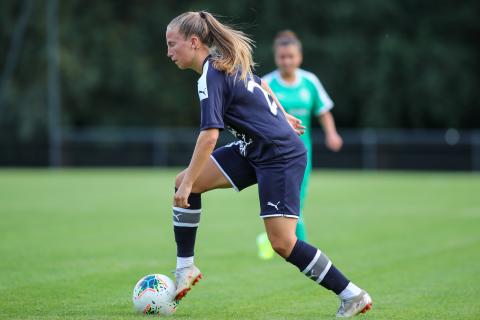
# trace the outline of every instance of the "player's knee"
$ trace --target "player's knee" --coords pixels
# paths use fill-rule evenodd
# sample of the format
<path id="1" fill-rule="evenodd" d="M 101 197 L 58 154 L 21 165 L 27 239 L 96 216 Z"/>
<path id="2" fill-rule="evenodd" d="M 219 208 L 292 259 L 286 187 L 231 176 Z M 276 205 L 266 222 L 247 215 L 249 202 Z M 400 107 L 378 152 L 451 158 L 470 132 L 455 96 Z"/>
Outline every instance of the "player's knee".
<path id="1" fill-rule="evenodd" d="M 207 190 L 209 189 L 204 186 L 198 183 L 194 183 L 194 185 L 192 187 L 192 192 L 197 193 L 202 193 L 206 191 L 209 191 Z"/>
<path id="2" fill-rule="evenodd" d="M 193 184 L 191 192 L 196 193 L 202 193 L 209 190 L 208 189 L 203 185 L 197 181 Z M 185 171 L 183 171 L 178 174 L 177 175 L 175 179 L 175 187 L 178 188 L 179 188 L 183 181 L 184 175 L 185 175 Z"/>
<path id="3" fill-rule="evenodd" d="M 285 258 L 287 258 L 290 254 L 294 246 L 296 241 L 294 237 L 275 237 L 271 239 L 270 240 L 272 247 L 276 253 Z"/>

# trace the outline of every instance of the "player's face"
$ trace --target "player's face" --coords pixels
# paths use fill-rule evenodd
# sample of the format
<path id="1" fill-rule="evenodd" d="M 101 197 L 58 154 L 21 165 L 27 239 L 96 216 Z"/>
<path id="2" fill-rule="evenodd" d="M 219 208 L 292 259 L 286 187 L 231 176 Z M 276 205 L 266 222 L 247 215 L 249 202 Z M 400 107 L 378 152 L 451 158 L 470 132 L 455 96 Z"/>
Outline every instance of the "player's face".
<path id="1" fill-rule="evenodd" d="M 282 74 L 286 74 L 290 75 L 293 74 L 296 70 L 301 65 L 302 61 L 302 53 L 297 45 L 291 44 L 292 45 L 281 46 L 277 46 L 274 55 L 276 64 Z"/>
<path id="2" fill-rule="evenodd" d="M 167 56 L 181 69 L 186 69 L 191 68 L 195 54 L 194 46 L 192 44 L 191 37 L 185 38 L 182 34 L 178 32 L 178 28 L 167 28 L 166 34 L 167 48 Z"/>

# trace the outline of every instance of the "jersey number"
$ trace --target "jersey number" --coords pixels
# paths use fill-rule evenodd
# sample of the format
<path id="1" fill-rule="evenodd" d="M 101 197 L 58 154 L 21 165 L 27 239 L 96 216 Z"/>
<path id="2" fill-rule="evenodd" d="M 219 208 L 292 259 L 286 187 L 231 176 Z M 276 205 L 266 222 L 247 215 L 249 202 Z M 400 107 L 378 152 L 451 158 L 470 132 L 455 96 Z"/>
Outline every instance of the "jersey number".
<path id="1" fill-rule="evenodd" d="M 257 88 L 261 90 L 269 106 L 270 110 L 271 113 L 276 116 L 278 112 L 278 108 L 275 102 L 271 102 L 268 94 L 259 84 L 252 80 L 249 80 L 247 86 L 248 91 L 252 92 L 253 93 L 254 92 L 254 88 Z"/>

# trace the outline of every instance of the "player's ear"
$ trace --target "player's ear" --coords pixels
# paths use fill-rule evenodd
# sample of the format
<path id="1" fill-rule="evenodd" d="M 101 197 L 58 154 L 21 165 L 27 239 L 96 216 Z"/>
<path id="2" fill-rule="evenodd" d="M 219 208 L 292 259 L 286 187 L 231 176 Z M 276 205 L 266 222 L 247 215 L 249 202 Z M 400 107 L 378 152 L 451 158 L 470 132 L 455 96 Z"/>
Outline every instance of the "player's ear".
<path id="1" fill-rule="evenodd" d="M 201 42 L 197 35 L 192 35 L 190 39 L 190 44 L 192 49 L 195 50 L 199 49 L 201 45 Z"/>
<path id="2" fill-rule="evenodd" d="M 299 53 L 299 65 L 301 65 L 303 61 L 303 54 L 301 50 Z"/>

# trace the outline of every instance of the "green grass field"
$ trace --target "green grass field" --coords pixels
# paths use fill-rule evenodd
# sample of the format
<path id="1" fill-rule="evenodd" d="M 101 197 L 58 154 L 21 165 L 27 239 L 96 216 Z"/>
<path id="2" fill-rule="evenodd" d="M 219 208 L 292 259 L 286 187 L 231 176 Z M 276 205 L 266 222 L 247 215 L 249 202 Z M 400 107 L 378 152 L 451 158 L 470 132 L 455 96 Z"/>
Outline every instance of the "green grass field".
<path id="1" fill-rule="evenodd" d="M 170 275 L 175 265 L 175 249 L 171 221 L 172 182 L 176 172 L 157 170 L 2 170 L 0 174 L 0 319 L 143 319 L 132 311 L 131 293 L 136 280 L 149 273 L 162 273 Z M 321 248 L 347 276 L 369 291 L 374 301 L 374 310 L 356 319 L 480 319 L 480 175 L 467 174 L 401 173 L 379 172 L 375 173 L 324 171 L 314 173 L 305 214 L 311 243 Z M 307 279 L 295 268 L 279 258 L 263 262 L 256 257 L 255 237 L 264 227 L 258 215 L 257 188 L 252 187 L 238 194 L 231 190 L 220 190 L 204 195 L 202 220 L 197 239 L 196 262 L 205 277 L 181 303 L 177 312 L 171 319 L 333 319 L 338 305 L 337 297 Z"/>

